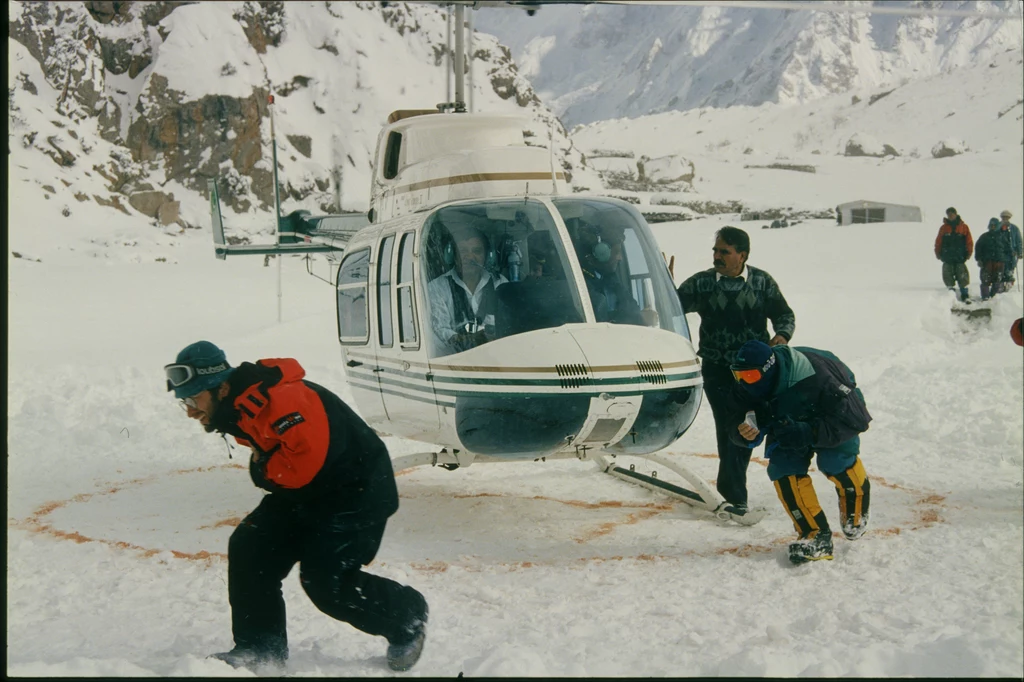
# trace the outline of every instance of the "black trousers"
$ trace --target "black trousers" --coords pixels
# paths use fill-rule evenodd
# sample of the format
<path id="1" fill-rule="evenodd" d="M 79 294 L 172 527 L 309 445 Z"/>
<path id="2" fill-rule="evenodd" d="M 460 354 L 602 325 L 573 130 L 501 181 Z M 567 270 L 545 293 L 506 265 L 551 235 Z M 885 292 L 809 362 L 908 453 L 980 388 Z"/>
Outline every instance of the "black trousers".
<path id="1" fill-rule="evenodd" d="M 711 406 L 715 424 L 719 462 L 719 467 L 716 485 L 718 492 L 729 502 L 735 504 L 747 504 L 746 472 L 752 455 L 752 449 L 733 444 L 729 437 L 730 432 L 738 427 L 738 423 L 730 423 L 729 418 L 731 401 L 729 397 L 733 390 L 735 381 L 728 366 L 704 363 L 702 367 L 705 394 Z"/>
<path id="2" fill-rule="evenodd" d="M 228 586 L 235 646 L 262 654 L 286 659 L 288 650 L 282 582 L 295 564 L 300 563 L 300 583 L 316 607 L 324 613 L 369 634 L 386 637 L 389 642 L 406 642 L 417 621 L 426 617 L 427 602 L 417 590 L 363 571 L 361 567 L 372 561 L 380 545 L 387 520 L 357 523 L 347 514 L 326 512 L 270 493 L 239 525 L 231 535 L 228 550 Z"/>

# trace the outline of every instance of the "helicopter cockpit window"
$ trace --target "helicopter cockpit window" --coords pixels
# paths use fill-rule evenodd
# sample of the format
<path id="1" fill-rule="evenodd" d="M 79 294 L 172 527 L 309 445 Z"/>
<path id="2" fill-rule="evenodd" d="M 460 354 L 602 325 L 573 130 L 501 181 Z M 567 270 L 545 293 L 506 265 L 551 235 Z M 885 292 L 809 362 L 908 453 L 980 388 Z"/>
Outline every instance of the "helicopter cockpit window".
<path id="1" fill-rule="evenodd" d="M 362 345 L 368 342 L 368 311 L 367 300 L 369 265 L 369 249 L 362 249 L 345 255 L 339 268 L 337 279 L 338 332 L 340 343 Z"/>
<path id="2" fill-rule="evenodd" d="M 553 202 L 566 224 L 579 260 L 597 322 L 607 322 L 658 327 L 689 337 L 689 330 L 670 275 L 655 241 L 642 217 L 631 205 L 599 199 L 555 198 Z"/>
<path id="3" fill-rule="evenodd" d="M 584 321 L 581 300 L 571 278 L 566 276 L 571 270 L 554 221 L 545 205 L 535 200 L 520 199 L 462 204 L 437 210 L 428 220 L 424 241 L 425 267 L 431 336 L 430 353 L 435 357 L 461 352 L 500 338 L 530 331 Z"/>

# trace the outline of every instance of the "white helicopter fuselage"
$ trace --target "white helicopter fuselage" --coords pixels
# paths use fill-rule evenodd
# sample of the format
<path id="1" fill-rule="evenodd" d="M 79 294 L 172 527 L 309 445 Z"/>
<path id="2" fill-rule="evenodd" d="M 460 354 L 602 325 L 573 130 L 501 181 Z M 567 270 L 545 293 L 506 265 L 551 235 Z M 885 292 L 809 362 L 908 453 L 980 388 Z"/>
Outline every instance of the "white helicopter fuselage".
<path id="1" fill-rule="evenodd" d="M 548 149 L 524 145 L 524 133 L 532 122 L 509 116 L 396 112 L 379 139 L 371 205 L 373 223 L 348 240 L 338 275 L 339 340 L 351 389 L 363 417 L 378 431 L 470 452 L 479 461 L 586 455 L 588 448 L 629 455 L 656 452 L 677 439 L 693 421 L 701 399 L 701 371 L 665 264 L 640 214 L 629 204 L 614 199 L 573 196 L 566 191 L 565 174 L 556 167 Z M 557 289 L 573 321 L 520 331 L 500 328 L 482 344 L 452 352 L 438 349 L 429 285 L 448 265 L 431 266 L 431 229 L 457 233 L 462 228 L 485 232 L 490 242 L 502 241 L 499 262 L 489 263 L 493 278 L 509 280 L 496 288 L 500 299 L 517 289 L 534 291 L 533 300 L 517 301 L 521 307 L 545 307 L 552 299 L 543 288 Z M 632 284 L 636 310 L 647 314 L 628 323 L 604 322 L 588 291 L 587 271 L 578 254 L 585 228 L 621 235 L 619 271 L 606 274 Z M 531 281 L 522 274 L 540 254 L 538 242 L 545 242 L 547 263 L 560 253 L 561 280 Z M 516 271 L 507 263 L 514 251 L 523 265 Z"/>

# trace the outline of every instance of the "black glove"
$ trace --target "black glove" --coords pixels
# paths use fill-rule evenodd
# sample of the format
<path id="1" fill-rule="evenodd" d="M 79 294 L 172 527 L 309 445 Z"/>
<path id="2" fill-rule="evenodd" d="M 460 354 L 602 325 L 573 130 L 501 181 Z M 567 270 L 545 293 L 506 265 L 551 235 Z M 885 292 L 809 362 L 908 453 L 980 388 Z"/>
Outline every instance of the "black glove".
<path id="1" fill-rule="evenodd" d="M 773 431 L 774 438 L 781 446 L 789 448 L 798 448 L 811 446 L 813 441 L 813 435 L 811 426 L 806 422 L 784 420 L 774 426 Z"/>
<path id="2" fill-rule="evenodd" d="M 475 347 L 484 343 L 488 340 L 482 328 L 475 332 L 464 332 L 455 334 L 451 339 L 450 344 L 458 350 L 466 350 Z"/>

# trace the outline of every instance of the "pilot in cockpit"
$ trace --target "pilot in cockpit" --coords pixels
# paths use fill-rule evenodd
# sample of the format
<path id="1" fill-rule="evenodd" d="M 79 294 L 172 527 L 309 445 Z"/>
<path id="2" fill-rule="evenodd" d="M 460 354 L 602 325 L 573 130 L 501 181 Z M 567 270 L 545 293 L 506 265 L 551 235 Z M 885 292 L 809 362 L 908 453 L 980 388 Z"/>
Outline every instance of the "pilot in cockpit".
<path id="1" fill-rule="evenodd" d="M 611 224 L 595 225 L 580 220 L 574 242 L 597 321 L 641 325 L 645 324 L 639 306 L 621 279 L 618 270 L 623 257 L 624 229 Z"/>
<path id="2" fill-rule="evenodd" d="M 444 262 L 448 270 L 428 283 L 428 293 L 436 356 L 460 352 L 495 339 L 495 313 L 497 306 L 495 290 L 507 281 L 502 275 L 490 271 L 495 267 L 495 257 L 487 236 L 477 227 L 461 226 L 451 231 L 453 240 L 444 247 Z"/>

